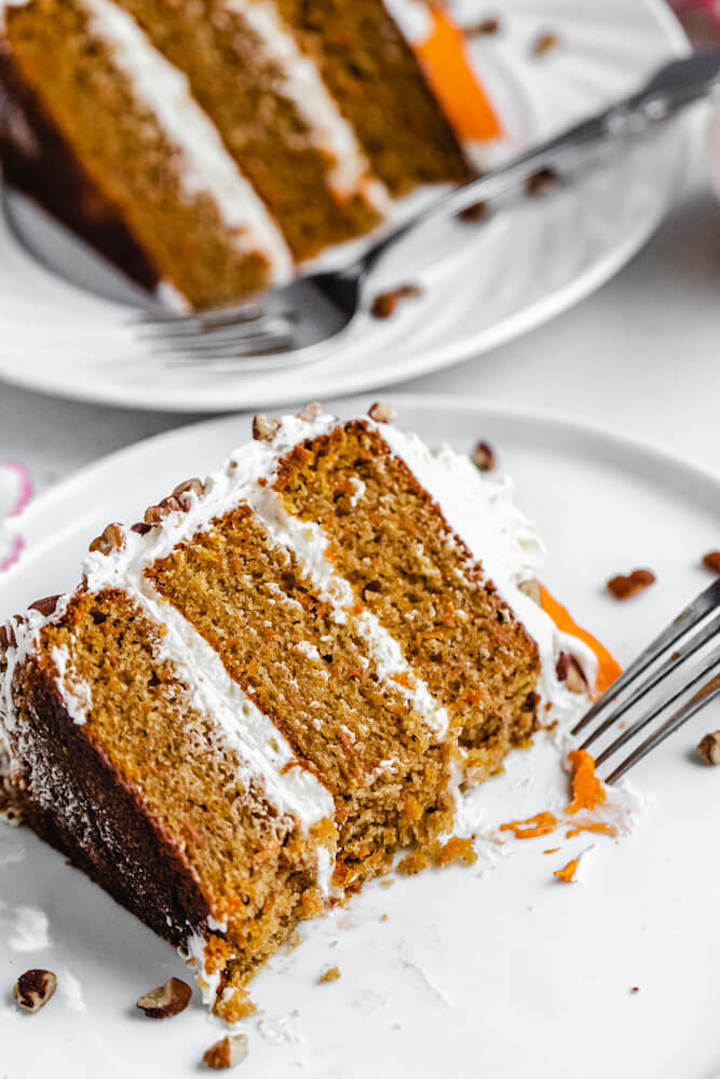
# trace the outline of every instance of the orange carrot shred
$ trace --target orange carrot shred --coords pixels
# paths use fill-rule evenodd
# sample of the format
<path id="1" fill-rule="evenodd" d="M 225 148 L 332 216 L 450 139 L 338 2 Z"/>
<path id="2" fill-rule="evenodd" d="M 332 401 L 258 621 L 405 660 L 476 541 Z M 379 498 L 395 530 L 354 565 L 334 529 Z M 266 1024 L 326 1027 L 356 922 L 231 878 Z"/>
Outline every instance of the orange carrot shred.
<path id="1" fill-rule="evenodd" d="M 551 854 L 556 852 L 560 850 L 562 848 L 558 847 L 554 847 L 556 848 L 550 848 L 543 851 L 543 854 Z"/>
<path id="2" fill-rule="evenodd" d="M 598 668 L 596 682 L 594 689 L 595 694 L 599 696 L 621 675 L 622 669 L 610 653 L 597 640 L 574 621 L 567 609 L 557 602 L 544 586 L 540 584 L 541 607 L 552 619 L 560 630 L 567 632 L 581 639 L 593 651 L 598 661 Z"/>
<path id="3" fill-rule="evenodd" d="M 566 838 L 571 838 L 576 836 L 583 832 L 589 832 L 614 836 L 618 834 L 617 828 L 609 823 L 598 821 L 589 821 L 585 823 L 580 823 L 566 832 Z"/>
<path id="4" fill-rule="evenodd" d="M 525 839 L 537 837 L 551 833 L 557 826 L 559 822 L 556 816 L 550 812 L 543 811 L 525 820 L 508 822 L 500 826 L 500 831 L 512 831 L 517 839 Z"/>
<path id="5" fill-rule="evenodd" d="M 573 799 L 566 808 L 567 814 L 573 814 L 582 809 L 591 810 L 605 803 L 606 795 L 604 787 L 595 774 L 595 765 L 593 757 L 586 750 L 572 750 L 567 756 L 573 768 L 572 788 L 573 792 Z"/>
<path id="6" fill-rule="evenodd" d="M 579 858 L 575 858 L 568 862 L 562 869 L 554 871 L 554 876 L 559 880 L 566 883 L 569 883 L 573 881 L 579 864 Z"/>

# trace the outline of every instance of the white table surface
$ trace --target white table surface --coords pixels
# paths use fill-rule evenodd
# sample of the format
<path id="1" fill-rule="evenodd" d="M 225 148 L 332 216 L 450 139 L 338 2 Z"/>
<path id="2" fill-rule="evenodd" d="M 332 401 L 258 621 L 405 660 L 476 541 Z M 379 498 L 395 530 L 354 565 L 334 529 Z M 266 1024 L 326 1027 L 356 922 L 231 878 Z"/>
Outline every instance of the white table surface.
<path id="1" fill-rule="evenodd" d="M 696 155 L 673 210 L 649 245 L 609 284 L 570 311 L 512 343 L 450 369 L 402 384 L 399 389 L 431 395 L 439 392 L 569 416 L 661 444 L 711 468 L 720 470 L 720 207 L 711 193 L 700 137 Z M 208 416 L 131 411 L 54 399 L 0 384 L 0 459 L 18 459 L 28 467 L 38 492 L 104 455 L 143 438 Z M 392 400 L 393 386 L 379 392 L 382 399 Z"/>

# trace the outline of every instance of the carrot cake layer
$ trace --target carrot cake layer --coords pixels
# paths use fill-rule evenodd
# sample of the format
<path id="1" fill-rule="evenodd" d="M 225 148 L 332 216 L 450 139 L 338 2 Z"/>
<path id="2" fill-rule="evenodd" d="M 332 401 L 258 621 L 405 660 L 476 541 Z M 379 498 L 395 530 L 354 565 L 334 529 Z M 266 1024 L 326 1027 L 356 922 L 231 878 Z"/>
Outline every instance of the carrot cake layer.
<path id="1" fill-rule="evenodd" d="M 344 423 L 310 405 L 298 417 L 255 418 L 253 438 L 207 479 L 183 482 L 131 528 L 112 523 L 91 545 L 79 589 L 10 619 L 0 642 L 0 730 L 7 759 L 5 790 L 30 823 L 117 898 L 191 957 L 208 997 L 227 1019 L 241 1015 L 246 981 L 302 918 L 312 916 L 390 866 L 400 850 L 409 846 L 419 866 L 451 839 L 459 791 L 499 768 L 505 754 L 544 722 L 579 714 L 589 696 L 561 680 L 560 652 L 572 655 L 593 686 L 595 659 L 582 641 L 560 631 L 529 595 L 543 556 L 533 529 L 515 508 L 507 481 L 482 477 L 466 459 L 446 447 L 434 453 L 390 424 L 365 416 Z"/>

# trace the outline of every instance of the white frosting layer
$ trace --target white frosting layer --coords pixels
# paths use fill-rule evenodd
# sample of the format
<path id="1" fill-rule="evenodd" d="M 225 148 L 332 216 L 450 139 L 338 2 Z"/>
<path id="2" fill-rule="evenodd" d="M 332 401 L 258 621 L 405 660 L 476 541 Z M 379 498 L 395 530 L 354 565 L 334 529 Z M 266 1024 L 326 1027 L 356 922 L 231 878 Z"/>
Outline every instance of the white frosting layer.
<path id="1" fill-rule="evenodd" d="M 55 647 L 51 653 L 51 657 L 58 671 L 57 685 L 60 691 L 65 709 L 75 724 L 84 725 L 87 721 L 88 713 L 92 706 L 92 694 L 89 686 L 74 673 L 70 661 L 70 656 L 66 647 Z"/>
<path id="2" fill-rule="evenodd" d="M 384 0 L 385 7 L 411 45 L 422 43 L 431 33 L 433 25 L 430 7 L 426 0 Z"/>
<path id="3" fill-rule="evenodd" d="M 184 191 L 190 199 L 204 193 L 213 199 L 238 249 L 243 252 L 259 252 L 267 258 L 271 266 L 273 283 L 289 280 L 293 269 L 292 258 L 283 237 L 251 185 L 241 174 L 235 162 L 226 149 L 214 124 L 193 98 L 187 78 L 156 50 L 130 15 L 109 0 L 82 0 L 89 15 L 92 28 L 110 47 L 114 61 L 131 82 L 135 96 L 155 117 L 159 125 L 178 151 L 178 175 Z"/>
<path id="4" fill-rule="evenodd" d="M 109 557 L 94 552 L 88 556 L 84 567 L 87 587 L 94 592 L 109 588 L 121 588 L 136 601 L 151 620 L 165 626 L 166 630 L 158 647 L 160 657 L 169 660 L 189 690 L 193 707 L 212 718 L 224 740 L 234 749 L 240 761 L 240 777 L 247 786 L 251 780 L 260 780 L 269 801 L 283 814 L 292 814 L 306 830 L 320 820 L 335 815 L 332 795 L 312 773 L 301 767 L 284 768 L 293 762 L 295 755 L 289 743 L 274 724 L 228 674 L 219 655 L 170 602 L 158 595 L 143 575 L 148 564 L 168 554 L 179 538 L 172 528 L 154 529 L 146 538 L 128 532 L 125 548 Z"/>
<path id="5" fill-rule="evenodd" d="M 378 180 L 371 180 L 369 163 L 358 142 L 353 128 L 342 115 L 334 99 L 328 91 L 313 60 L 301 52 L 291 31 L 286 28 L 272 0 L 225 0 L 225 9 L 239 13 L 262 42 L 263 53 L 283 75 L 274 90 L 293 103 L 308 127 L 311 144 L 330 156 L 328 171 L 328 184 L 339 196 L 348 197 L 359 190 L 379 208 L 387 206 L 390 197 Z"/>

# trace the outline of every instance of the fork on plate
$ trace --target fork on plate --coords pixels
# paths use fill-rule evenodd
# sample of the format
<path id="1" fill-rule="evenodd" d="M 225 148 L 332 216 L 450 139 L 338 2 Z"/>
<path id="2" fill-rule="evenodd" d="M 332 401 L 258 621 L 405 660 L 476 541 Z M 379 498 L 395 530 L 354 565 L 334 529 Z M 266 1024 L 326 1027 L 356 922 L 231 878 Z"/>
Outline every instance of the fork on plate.
<path id="1" fill-rule="evenodd" d="M 236 370 L 287 368 L 314 361 L 318 352 L 310 347 L 327 341 L 348 329 L 358 315 L 368 309 L 368 279 L 381 258 L 411 232 L 433 220 L 451 217 L 481 202 L 522 189 L 526 181 L 540 170 L 569 166 L 576 156 L 586 162 L 588 147 L 621 144 L 641 136 L 688 105 L 708 95 L 717 86 L 720 75 L 720 50 L 673 61 L 662 67 L 642 89 L 483 176 L 448 192 L 379 238 L 350 265 L 337 270 L 303 275 L 284 287 L 267 292 L 253 302 L 188 315 L 154 307 L 132 318 L 139 335 L 149 343 L 153 353 L 165 357 L 169 365 Z"/>
<path id="2" fill-rule="evenodd" d="M 649 728 L 650 732 L 606 778 L 607 783 L 614 782 L 720 694 L 720 579 L 709 586 L 666 627 L 595 703 L 572 730 L 574 736 L 591 728 L 580 748 L 587 749 L 605 736 L 617 732 L 617 736 L 596 756 L 596 765 L 602 765 Z M 699 653 L 697 661 L 685 669 L 684 664 Z"/>

